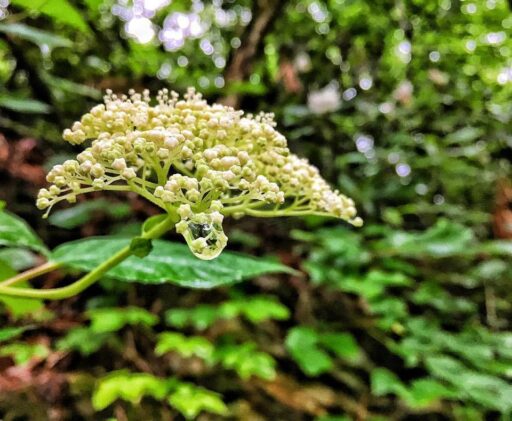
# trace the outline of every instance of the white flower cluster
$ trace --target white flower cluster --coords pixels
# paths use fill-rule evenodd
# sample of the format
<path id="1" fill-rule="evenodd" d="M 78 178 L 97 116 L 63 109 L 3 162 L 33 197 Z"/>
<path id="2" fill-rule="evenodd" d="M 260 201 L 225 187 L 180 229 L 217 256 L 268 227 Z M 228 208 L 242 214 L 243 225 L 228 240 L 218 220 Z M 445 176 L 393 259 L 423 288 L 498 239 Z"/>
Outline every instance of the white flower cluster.
<path id="1" fill-rule="evenodd" d="M 99 190 L 134 191 L 169 212 L 179 212 L 183 221 L 203 228 L 191 231 L 196 250 L 206 250 L 215 242 L 225 243 L 225 236 L 218 234 L 223 215 L 283 216 L 312 214 L 329 215 L 344 219 L 355 225 L 361 224 L 352 200 L 331 189 L 314 166 L 290 153 L 285 137 L 276 131 L 272 114 L 246 115 L 229 107 L 217 104 L 210 105 L 193 89 L 189 89 L 181 100 L 175 92 L 163 90 L 158 93 L 156 105 L 151 105 L 148 91 L 119 97 L 108 91 L 104 103 L 95 107 L 70 129 L 64 130 L 64 139 L 74 144 L 81 144 L 87 140 L 92 140 L 91 144 L 74 159 L 55 166 L 46 178 L 53 185 L 40 191 L 37 202 L 38 208 L 50 210 L 52 206 L 63 200 L 74 203 L 78 194 Z M 206 236 L 197 237 L 197 231 L 207 232 Z M 179 229 L 187 237 L 183 223 Z"/>

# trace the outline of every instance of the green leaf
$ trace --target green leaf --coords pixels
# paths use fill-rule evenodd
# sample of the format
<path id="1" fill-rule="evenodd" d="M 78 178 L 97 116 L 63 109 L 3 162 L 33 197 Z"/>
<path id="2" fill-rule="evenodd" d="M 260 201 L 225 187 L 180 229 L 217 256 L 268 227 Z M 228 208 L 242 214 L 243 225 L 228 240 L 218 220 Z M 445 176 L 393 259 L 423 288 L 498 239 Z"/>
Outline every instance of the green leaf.
<path id="1" fill-rule="evenodd" d="M 20 218 L 5 211 L 0 211 L 0 245 L 20 247 L 26 247 L 46 255 L 50 253 L 28 224 Z"/>
<path id="2" fill-rule="evenodd" d="M 222 317 L 218 307 L 211 305 L 199 305 L 192 308 L 177 308 L 168 310 L 165 315 L 166 323 L 171 326 L 178 328 L 182 328 L 188 325 L 192 325 L 196 330 L 205 330 Z"/>
<path id="3" fill-rule="evenodd" d="M 408 405 L 414 408 L 421 408 L 432 404 L 433 402 L 443 398 L 453 398 L 458 395 L 453 390 L 433 379 L 429 378 L 424 378 L 415 380 L 411 383 L 410 396 L 407 401 Z"/>
<path id="4" fill-rule="evenodd" d="M 257 296 L 235 300 L 231 300 L 224 303 L 219 307 L 219 313 L 225 317 L 223 318 L 230 318 L 242 315 L 252 323 L 257 324 L 267 320 L 285 320 L 289 318 L 290 314 L 288 308 L 272 297 Z"/>
<path id="5" fill-rule="evenodd" d="M 168 282 L 172 282 L 185 287 L 206 289 L 239 282 L 245 279 L 272 272 L 287 272 L 291 270 L 283 265 L 267 260 L 254 258 L 240 254 L 225 252 L 215 260 L 207 261 L 197 259 L 185 245 L 155 239 L 152 252 L 143 259 L 132 256 L 108 272 L 108 276 L 125 281 L 135 281 L 148 284 L 158 284 Z M 72 268 L 84 271 L 89 271 L 104 261 L 106 256 L 110 255 L 128 244 L 129 240 L 117 238 L 89 238 L 64 244 L 58 247 L 52 254 L 53 260 Z"/>
<path id="6" fill-rule="evenodd" d="M 0 342 L 3 342 L 14 338 L 19 336 L 29 328 L 27 327 L 6 327 L 0 329 Z"/>
<path id="7" fill-rule="evenodd" d="M 14 319 L 18 319 L 25 316 L 34 315 L 38 313 L 44 309 L 44 303 L 42 300 L 27 298 L 12 297 L 0 295 L 0 301 L 4 304 L 8 311 Z M 19 288 L 27 288 L 30 286 L 27 281 L 23 283 L 18 283 L 17 286 Z"/>
<path id="8" fill-rule="evenodd" d="M 25 270 L 36 265 L 37 261 L 37 256 L 32 252 L 26 249 L 20 248 L 5 248 L 0 250 L 0 261 L 9 264 L 14 270 L 18 271 Z"/>
<path id="9" fill-rule="evenodd" d="M 124 400 L 136 405 L 145 397 L 151 397 L 159 401 L 167 398 L 168 402 L 188 419 L 197 417 L 201 411 L 205 411 L 221 415 L 227 415 L 227 408 L 218 395 L 213 392 L 188 383 L 180 382 L 173 378 L 162 379 L 147 373 L 133 373 L 123 370 L 113 372 L 98 381 L 92 396 L 93 407 L 98 411 L 103 410 L 118 399 Z"/>
<path id="10" fill-rule="evenodd" d="M 483 129 L 474 127 L 464 127 L 446 136 L 445 140 L 447 144 L 462 143 L 469 143 L 475 141 L 482 136 L 485 132 Z"/>
<path id="11" fill-rule="evenodd" d="M 99 90 L 90 86 L 79 83 L 74 82 L 70 79 L 60 78 L 44 71 L 41 75 L 43 80 L 53 89 L 71 94 L 74 96 L 79 95 L 97 100 L 100 100 L 102 96 L 102 92 Z"/>
<path id="12" fill-rule="evenodd" d="M 227 415 L 228 409 L 218 394 L 203 388 L 198 387 L 194 385 L 186 383 L 180 383 L 177 387 L 170 395 L 168 399 L 169 403 L 183 415 L 186 419 L 194 419 L 203 411 L 209 412 L 214 414 L 223 415 Z"/>
<path id="13" fill-rule="evenodd" d="M 16 365 L 23 365 L 29 362 L 34 359 L 40 360 L 46 358 L 49 354 L 49 349 L 45 345 L 41 344 L 31 344 L 19 342 L 1 346 L 0 349 L 0 356 L 8 356 L 14 359 Z"/>
<path id="14" fill-rule="evenodd" d="M 33 314 L 44 308 L 44 304 L 41 300 L 26 298 L 13 297 L 2 295 L 0 295 L 0 300 L 5 306 L 13 318 L 16 319 L 26 315 Z M 16 272 L 8 265 L 3 261 L 0 260 L 0 280 L 4 280 L 16 275 Z M 25 288 L 29 286 L 28 282 L 23 282 L 16 285 L 21 288 Z"/>
<path id="15" fill-rule="evenodd" d="M 174 351 L 187 358 L 195 356 L 205 360 L 210 361 L 213 355 L 214 348 L 211 342 L 205 338 L 198 336 L 189 337 L 177 332 L 164 332 L 158 336 L 158 341 L 155 350 L 156 355 L 162 355 L 168 352 Z"/>
<path id="16" fill-rule="evenodd" d="M 40 13 L 46 15 L 55 21 L 72 27 L 86 33 L 90 32 L 90 28 L 85 20 L 82 16 L 82 13 L 66 0 L 11 0 L 10 3 L 15 6 L 21 7 L 29 11 Z"/>
<path id="17" fill-rule="evenodd" d="M 242 379 L 246 380 L 254 376 L 269 380 L 273 380 L 276 375 L 275 367 L 277 362 L 268 354 L 257 350 L 255 343 L 247 342 L 240 345 L 233 344 L 221 345 L 216 347 L 213 359 L 221 364 L 225 368 L 234 370 Z"/>
<path id="18" fill-rule="evenodd" d="M 414 408 L 423 408 L 431 404 L 438 399 L 445 398 L 457 397 L 457 394 L 451 389 L 431 378 L 423 378 L 415 380 L 411 383 L 411 388 L 409 389 L 401 382 L 395 374 L 385 368 L 380 367 L 375 369 L 371 372 L 371 381 L 372 393 L 379 397 L 388 394 L 393 394 L 399 397 L 406 402 L 409 407 Z"/>
<path id="19" fill-rule="evenodd" d="M 0 95 L 0 108 L 6 108 L 16 112 L 32 114 L 47 114 L 51 111 L 51 107 L 47 104 L 37 100 L 17 97 L 12 96 Z"/>
<path id="20" fill-rule="evenodd" d="M 130 205 L 114 203 L 104 199 L 99 199 L 95 200 L 90 200 L 80 203 L 69 208 L 53 212 L 48 219 L 51 224 L 66 229 L 72 229 L 85 224 L 93 218 L 98 213 L 102 213 L 117 218 L 121 218 L 129 215 L 131 210 Z"/>
<path id="21" fill-rule="evenodd" d="M 118 399 L 122 399 L 137 405 L 143 397 L 150 396 L 158 400 L 164 399 L 169 389 L 169 382 L 146 373 L 130 373 L 124 370 L 113 372 L 99 380 L 93 393 L 92 400 L 93 407 L 98 411 L 103 410 Z"/>
<path id="22" fill-rule="evenodd" d="M 189 325 L 193 326 L 199 330 L 203 330 L 209 327 L 217 321 L 223 319 L 230 319 L 242 316 L 251 322 L 257 324 L 269 320 L 285 320 L 289 318 L 289 311 L 287 307 L 277 301 L 274 297 L 262 296 L 254 296 L 226 301 L 218 305 L 199 305 L 192 308 L 175 308 L 171 309 L 166 312 L 166 320 L 169 325 L 180 328 Z"/>
<path id="23" fill-rule="evenodd" d="M 403 384 L 394 373 L 385 368 L 379 367 L 372 370 L 371 375 L 371 385 L 372 393 L 377 396 L 382 396 L 388 394 L 395 394 L 402 397 L 407 394 L 407 390 Z"/>
<path id="24" fill-rule="evenodd" d="M 23 24 L 19 23 L 0 23 L 0 32 L 15 36 L 39 45 L 40 47 L 44 45 L 51 49 L 59 47 L 70 47 L 73 45 L 72 41 L 64 37 Z"/>
<path id="25" fill-rule="evenodd" d="M 486 374 L 470 369 L 461 362 L 451 357 L 445 356 L 431 356 L 426 358 L 426 364 L 428 369 L 437 377 L 448 383 L 461 394 L 465 395 L 475 402 L 487 408 L 498 410 L 504 412 L 512 410 L 512 385 L 498 377 Z"/>
<path id="26" fill-rule="evenodd" d="M 333 352 L 341 358 L 352 361 L 356 361 L 360 356 L 360 349 L 356 341 L 352 335 L 348 333 L 324 333 L 319 335 L 319 342 L 326 348 Z"/>
<path id="27" fill-rule="evenodd" d="M 105 333 L 117 331 L 128 325 L 132 326 L 137 325 L 154 326 L 158 321 L 158 317 L 144 309 L 137 307 L 126 307 L 124 308 L 100 308 L 88 310 L 87 314 L 91 321 L 91 330 L 97 333 Z"/>
<path id="28" fill-rule="evenodd" d="M 58 340 L 56 346 L 58 350 L 72 351 L 77 350 L 82 356 L 88 356 L 99 350 L 111 337 L 108 333 L 99 333 L 88 327 L 78 327 L 67 332 L 66 336 Z"/>
<path id="29" fill-rule="evenodd" d="M 316 331 L 308 327 L 298 326 L 290 330 L 285 341 L 285 346 L 304 373 L 310 376 L 317 376 L 330 370 L 333 366 L 333 360 L 325 351 L 318 346 L 319 340 L 319 336 Z"/>
<path id="30" fill-rule="evenodd" d="M 389 239 L 389 244 L 383 247 L 391 247 L 394 252 L 407 256 L 417 257 L 424 255 L 439 258 L 466 253 L 471 247 L 474 237 L 472 230 L 462 225 L 446 219 L 439 219 L 434 226 L 423 232 L 414 233 L 398 231 L 391 235 Z"/>
<path id="31" fill-rule="evenodd" d="M 354 293 L 362 296 L 371 301 L 376 301 L 377 297 L 381 296 L 385 291 L 387 287 L 405 287 L 412 284 L 412 280 L 404 274 L 397 272 L 385 272 L 378 270 L 370 270 L 362 277 L 351 277 L 341 278 L 336 284 L 344 291 Z"/>

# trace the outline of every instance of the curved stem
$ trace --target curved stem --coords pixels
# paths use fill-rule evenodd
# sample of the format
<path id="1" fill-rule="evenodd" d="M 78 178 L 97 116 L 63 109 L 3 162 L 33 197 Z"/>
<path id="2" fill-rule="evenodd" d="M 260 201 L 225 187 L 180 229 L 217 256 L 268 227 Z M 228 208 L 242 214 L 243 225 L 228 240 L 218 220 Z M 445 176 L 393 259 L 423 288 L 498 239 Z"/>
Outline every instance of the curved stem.
<path id="1" fill-rule="evenodd" d="M 52 271 L 60 267 L 62 265 L 57 262 L 51 262 L 51 261 L 41 265 L 25 271 L 15 276 L 4 281 L 0 282 L 1 287 L 9 286 L 29 280 Z"/>
<path id="2" fill-rule="evenodd" d="M 0 285 L 0 294 L 5 295 L 30 298 L 57 300 L 71 297 L 86 289 L 100 279 L 104 274 L 130 256 L 132 253 L 130 246 L 126 246 L 106 260 L 101 264 L 78 280 L 71 284 L 64 287 L 49 289 L 38 289 L 16 288 Z M 178 220 L 177 215 L 169 213 L 165 219 L 140 236 L 145 239 L 154 239 L 160 237 L 172 227 Z"/>

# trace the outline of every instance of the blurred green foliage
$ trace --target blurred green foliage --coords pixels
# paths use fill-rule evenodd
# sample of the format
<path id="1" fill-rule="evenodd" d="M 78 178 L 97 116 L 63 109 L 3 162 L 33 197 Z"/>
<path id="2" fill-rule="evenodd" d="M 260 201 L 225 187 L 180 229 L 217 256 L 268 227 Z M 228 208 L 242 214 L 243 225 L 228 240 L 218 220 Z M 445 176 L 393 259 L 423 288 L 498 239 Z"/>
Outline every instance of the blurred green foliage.
<path id="1" fill-rule="evenodd" d="M 227 77 L 230 64 L 248 41 L 247 11 L 252 11 L 253 24 L 263 14 L 256 1 L 205 2 L 202 10 L 190 2 L 177 0 L 149 14 L 153 24 L 165 29 L 165 18 L 176 13 L 197 13 L 208 27 L 202 36 L 187 38 L 179 48 L 169 49 L 156 40 L 143 44 L 128 33 L 124 18 L 112 14 L 115 0 L 49 1 L 12 0 L 0 25 L 0 130 L 14 146 L 21 136 L 36 137 L 46 161 L 73 151 L 61 141 L 60 132 L 100 99 L 102 91 L 168 87 L 180 91 L 193 84 L 213 101 L 235 94 L 241 107 L 249 112 L 272 111 L 295 153 L 308 157 L 335 186 L 356 200 L 367 225 L 359 230 L 340 227 L 337 222 L 315 218 L 265 223 L 240 222 L 232 236 L 241 250 L 255 254 L 276 254 L 305 274 L 266 275 L 248 283 L 209 292 L 187 291 L 160 284 L 167 272 L 142 287 L 105 282 L 87 301 L 87 310 L 74 303 L 77 325 L 65 333 L 53 333 L 47 341 L 39 342 L 37 325 L 43 316 L 15 314 L 6 302 L 0 333 L 0 354 L 18 364 L 36 364 L 58 351 L 70 355 L 70 370 L 82 372 L 68 394 L 51 405 L 66 406 L 74 419 L 114 416 L 118 402 L 130 419 L 166 419 L 169 409 L 193 419 L 202 411 L 248 420 L 255 413 L 263 419 L 336 421 L 402 419 L 509 420 L 512 412 L 512 328 L 510 179 L 512 66 L 511 7 L 507 0 L 423 0 L 374 2 L 366 0 L 282 0 L 277 18 L 269 22 L 251 60 L 248 77 L 233 82 Z M 44 239 L 70 240 L 78 233 L 58 229 L 100 225 L 100 232 L 122 230 L 135 221 L 123 205 L 108 198 L 86 202 L 54 214 L 50 233 L 40 230 Z M 38 237 L 11 213 L 0 212 L 2 228 L 0 260 L 9 272 L 25 269 L 37 253 L 49 253 Z M 27 214 L 27 197 L 4 190 L 9 209 Z M 66 319 L 69 308 L 52 308 L 42 323 Z M 331 402 L 327 397 L 311 403 L 319 384 L 340 398 Z M 0 414 L 19 413 L 19 404 L 0 400 Z M 227 261 L 228 270 L 246 269 L 250 276 L 268 273 Z M 120 222 L 122 228 L 105 224 L 103 217 Z M 298 387 L 289 386 L 282 378 L 293 378 Z M 223 284 L 222 272 L 209 274 Z M 106 251 L 89 242 L 99 256 Z M 67 245 L 69 260 L 77 252 Z M 192 265 L 188 259 L 181 268 L 182 273 Z M 86 262 L 72 263 L 79 270 Z"/>

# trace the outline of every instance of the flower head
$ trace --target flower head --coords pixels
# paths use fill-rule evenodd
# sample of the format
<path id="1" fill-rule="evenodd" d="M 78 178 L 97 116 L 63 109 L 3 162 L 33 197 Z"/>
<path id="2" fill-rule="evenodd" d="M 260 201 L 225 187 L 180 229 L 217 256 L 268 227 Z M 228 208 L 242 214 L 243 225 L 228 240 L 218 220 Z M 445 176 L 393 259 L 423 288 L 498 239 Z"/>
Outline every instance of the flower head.
<path id="1" fill-rule="evenodd" d="M 332 189 L 320 175 L 318 169 L 289 151 L 285 137 L 276 130 L 272 114 L 246 115 L 241 111 L 218 104 L 210 105 L 191 87 L 181 100 L 175 92 L 163 90 L 158 93 L 156 105 L 151 105 L 148 91 L 120 96 L 107 92 L 104 104 L 96 106 L 63 134 L 65 141 L 78 145 L 92 139 L 91 144 L 74 159 L 55 166 L 47 175 L 50 187 L 39 192 L 36 206 L 49 212 L 52 206 L 64 200 L 74 204 L 77 195 L 98 190 L 134 191 L 169 213 L 177 213 L 181 219 L 175 228 L 184 236 L 192 251 L 200 258 L 209 259 L 216 257 L 226 245 L 227 239 L 222 229 L 223 217 L 248 215 L 264 217 L 314 214 L 341 218 L 355 225 L 362 225 L 352 200 Z"/>

